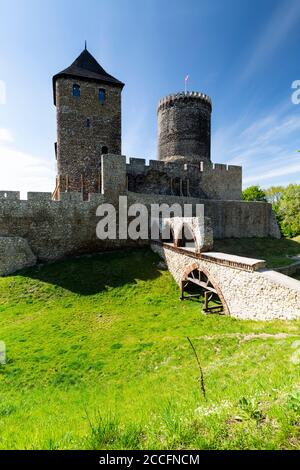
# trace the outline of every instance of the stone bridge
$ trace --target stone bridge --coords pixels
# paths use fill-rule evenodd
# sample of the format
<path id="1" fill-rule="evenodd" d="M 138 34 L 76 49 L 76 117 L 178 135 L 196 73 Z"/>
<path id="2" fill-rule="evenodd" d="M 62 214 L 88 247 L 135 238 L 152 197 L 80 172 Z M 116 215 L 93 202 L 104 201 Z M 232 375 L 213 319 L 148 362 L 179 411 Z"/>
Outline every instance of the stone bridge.
<path id="1" fill-rule="evenodd" d="M 205 300 L 204 311 L 210 312 L 221 311 L 225 314 L 242 319 L 268 320 L 279 319 L 293 319 L 300 318 L 300 281 L 266 268 L 265 260 L 252 259 L 229 254 L 210 251 L 213 242 L 212 231 L 209 222 L 195 218 L 185 219 L 174 218 L 166 220 L 166 224 L 170 223 L 171 233 L 169 242 L 157 241 L 152 243 L 151 248 L 164 259 L 168 269 L 181 289 L 181 299 L 203 296 Z M 183 227 L 187 227 L 192 241 L 187 241 L 185 236 L 179 234 Z"/>

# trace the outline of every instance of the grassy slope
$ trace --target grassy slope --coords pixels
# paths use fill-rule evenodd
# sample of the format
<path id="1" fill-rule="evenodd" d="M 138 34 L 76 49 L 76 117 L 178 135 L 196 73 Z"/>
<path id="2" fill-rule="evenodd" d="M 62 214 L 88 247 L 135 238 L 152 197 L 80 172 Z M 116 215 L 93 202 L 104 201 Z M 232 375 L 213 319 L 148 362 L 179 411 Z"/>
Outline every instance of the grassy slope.
<path id="1" fill-rule="evenodd" d="M 214 245 L 214 250 L 217 251 L 229 253 L 261 259 L 265 259 L 267 262 L 267 266 L 271 268 L 286 266 L 294 262 L 294 260 L 288 258 L 286 255 L 293 256 L 300 254 L 300 236 L 290 239 L 283 238 L 278 240 L 272 239 L 233 239 L 215 240 Z"/>
<path id="2" fill-rule="evenodd" d="M 300 340 L 300 322 L 260 322 L 240 321 L 224 316 L 203 316 L 198 303 L 180 302 L 178 289 L 168 272 L 158 269 L 159 260 L 151 251 L 143 250 L 76 259 L 25 271 L 16 276 L 0 279 L 0 339 L 6 342 L 8 363 L 0 368 L 0 448 L 282 448 L 300 448 L 300 366 L 291 361 L 294 340 Z M 197 366 L 186 338 L 191 337 L 203 364 L 207 396 L 206 402 L 199 392 Z M 288 333 L 284 337 L 251 338 L 247 334 Z"/>

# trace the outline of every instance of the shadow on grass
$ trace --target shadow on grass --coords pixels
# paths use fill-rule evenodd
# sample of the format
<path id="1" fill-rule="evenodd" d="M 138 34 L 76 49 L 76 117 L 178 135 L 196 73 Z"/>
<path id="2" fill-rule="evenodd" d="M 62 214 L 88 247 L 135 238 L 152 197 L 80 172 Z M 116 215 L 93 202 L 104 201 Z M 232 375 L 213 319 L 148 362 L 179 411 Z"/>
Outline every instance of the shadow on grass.
<path id="1" fill-rule="evenodd" d="M 263 238 L 226 239 L 220 240 L 215 240 L 214 245 L 214 250 L 216 251 L 228 253 L 247 257 L 263 259 L 267 261 L 267 266 L 271 268 L 286 266 L 294 262 L 294 260 L 289 257 L 300 254 L 300 240 L 299 237 L 296 239 L 291 239 L 283 238 L 279 239 Z"/>
<path id="2" fill-rule="evenodd" d="M 114 288 L 122 286 L 126 284 L 135 284 L 137 280 L 148 280 L 156 278 L 160 276 L 158 265 L 160 258 L 156 255 L 148 248 L 128 250 L 97 254 L 64 260 L 44 265 L 39 265 L 33 268 L 22 270 L 19 274 L 32 279 L 36 279 L 44 282 L 59 286 L 72 292 L 82 295 L 93 295 L 109 288 Z"/>

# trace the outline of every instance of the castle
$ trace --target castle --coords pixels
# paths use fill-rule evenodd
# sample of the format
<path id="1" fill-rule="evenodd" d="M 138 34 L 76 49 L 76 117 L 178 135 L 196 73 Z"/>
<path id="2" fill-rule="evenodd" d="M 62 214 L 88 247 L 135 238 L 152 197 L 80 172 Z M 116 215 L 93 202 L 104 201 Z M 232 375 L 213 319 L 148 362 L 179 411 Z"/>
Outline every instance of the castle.
<path id="1" fill-rule="evenodd" d="M 54 199 L 59 199 L 62 192 L 81 192 L 86 200 L 89 193 L 101 193 L 101 155 L 110 154 L 121 155 L 121 95 L 124 84 L 110 75 L 100 66 L 86 48 L 71 66 L 53 77 L 53 92 L 57 113 L 57 141 L 55 145 L 57 164 L 57 175 Z M 136 193 L 169 195 L 222 200 L 241 200 L 242 174 L 242 167 L 211 163 L 211 119 L 212 103 L 207 95 L 195 91 L 170 95 L 160 101 L 158 108 L 158 160 L 149 162 L 148 167 L 143 159 L 131 159 L 126 168 L 127 190 Z"/>
<path id="2" fill-rule="evenodd" d="M 27 200 L 21 200 L 19 191 L 0 191 L 0 258 L 6 266 L 1 273 L 7 273 L 22 265 L 22 259 L 26 259 L 26 253 L 30 252 L 32 260 L 48 261 L 66 256 L 146 243 L 142 240 L 98 240 L 94 229 L 97 223 L 96 210 L 99 205 L 108 202 L 115 204 L 120 195 L 127 195 L 129 204 L 139 202 L 148 206 L 153 203 L 204 204 L 205 215 L 211 219 L 215 238 L 237 237 L 279 237 L 279 230 L 270 204 L 263 202 L 246 202 L 241 200 L 242 180 L 242 169 L 238 166 L 211 163 L 211 121 L 212 103 L 207 95 L 197 92 L 171 94 L 160 101 L 158 107 L 158 160 L 150 160 L 147 165 L 144 159 L 131 158 L 127 161 L 121 150 L 121 96 L 124 84 L 106 72 L 85 48 L 72 65 L 53 77 L 53 93 L 57 116 L 57 140 L 55 147 L 57 166 L 56 184 L 53 193 L 28 193 Z"/>

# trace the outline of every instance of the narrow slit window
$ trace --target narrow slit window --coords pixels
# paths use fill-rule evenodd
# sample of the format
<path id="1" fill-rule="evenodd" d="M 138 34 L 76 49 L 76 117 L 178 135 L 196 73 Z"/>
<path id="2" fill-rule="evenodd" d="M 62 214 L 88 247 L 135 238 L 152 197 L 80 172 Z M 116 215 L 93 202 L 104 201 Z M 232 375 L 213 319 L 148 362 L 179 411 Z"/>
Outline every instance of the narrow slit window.
<path id="1" fill-rule="evenodd" d="M 76 97 L 80 97 L 80 86 L 81 85 L 75 84 L 73 86 L 73 96 Z"/>
<path id="2" fill-rule="evenodd" d="M 99 98 L 99 102 L 103 105 L 106 100 L 106 90 L 102 88 L 99 89 L 99 95 L 98 93 Z"/>
<path id="3" fill-rule="evenodd" d="M 87 119 L 86 122 L 86 127 L 89 128 L 91 127 L 91 124 L 90 119 Z"/>

